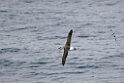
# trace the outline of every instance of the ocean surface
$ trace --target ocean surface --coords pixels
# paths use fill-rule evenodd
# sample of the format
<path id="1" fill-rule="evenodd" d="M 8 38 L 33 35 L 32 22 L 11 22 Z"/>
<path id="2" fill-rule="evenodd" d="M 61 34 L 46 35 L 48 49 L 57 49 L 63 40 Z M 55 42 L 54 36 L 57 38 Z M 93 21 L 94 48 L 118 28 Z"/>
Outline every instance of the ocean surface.
<path id="1" fill-rule="evenodd" d="M 124 0 L 0 0 L 0 83 L 124 83 Z M 61 59 L 63 54 L 63 50 L 57 49 L 66 43 L 68 32 L 73 28 L 73 33 L 71 45 L 78 49 L 75 51 L 69 51 L 68 57 L 66 62 L 64 66 L 62 66 Z"/>

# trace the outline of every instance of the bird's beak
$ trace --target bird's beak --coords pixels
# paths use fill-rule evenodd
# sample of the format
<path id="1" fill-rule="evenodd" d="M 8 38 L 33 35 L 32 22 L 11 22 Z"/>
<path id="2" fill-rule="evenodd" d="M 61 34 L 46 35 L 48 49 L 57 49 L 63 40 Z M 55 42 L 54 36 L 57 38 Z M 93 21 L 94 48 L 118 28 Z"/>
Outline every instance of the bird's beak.
<path id="1" fill-rule="evenodd" d="M 57 48 L 60 49 L 64 49 L 61 47 Z"/>

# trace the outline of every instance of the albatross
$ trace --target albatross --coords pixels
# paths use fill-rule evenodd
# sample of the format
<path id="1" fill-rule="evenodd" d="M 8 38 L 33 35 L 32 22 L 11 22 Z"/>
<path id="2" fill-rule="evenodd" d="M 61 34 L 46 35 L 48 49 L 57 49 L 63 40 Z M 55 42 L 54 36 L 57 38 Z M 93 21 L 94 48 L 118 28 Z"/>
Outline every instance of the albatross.
<path id="1" fill-rule="evenodd" d="M 65 45 L 59 48 L 60 49 L 64 49 L 64 52 L 62 58 L 62 64 L 64 67 L 64 63 L 65 64 L 68 53 L 69 50 L 76 50 L 76 48 L 72 47 L 70 47 L 71 39 L 73 31 L 72 28 L 68 34 L 67 40 Z"/>

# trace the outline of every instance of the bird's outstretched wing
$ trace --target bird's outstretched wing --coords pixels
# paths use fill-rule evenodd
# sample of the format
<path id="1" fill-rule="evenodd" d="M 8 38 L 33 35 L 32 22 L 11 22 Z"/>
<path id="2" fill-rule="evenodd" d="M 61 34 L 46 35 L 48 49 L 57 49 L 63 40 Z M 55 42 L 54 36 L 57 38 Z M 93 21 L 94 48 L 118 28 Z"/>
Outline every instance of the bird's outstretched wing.
<path id="1" fill-rule="evenodd" d="M 62 60 L 62 64 L 64 67 L 64 63 L 65 64 L 68 53 L 68 52 L 70 48 L 71 39 L 73 31 L 74 30 L 70 30 L 70 32 L 68 34 L 67 41 L 65 46 L 63 55 Z M 67 48 L 66 49 L 66 47 L 67 47 Z"/>
<path id="2" fill-rule="evenodd" d="M 62 59 L 62 64 L 64 67 L 64 63 L 65 64 L 68 53 L 68 49 L 65 49 L 64 47 L 64 51 Z"/>
<path id="3" fill-rule="evenodd" d="M 67 38 L 66 46 L 70 46 L 72 34 L 73 32 L 73 30 L 70 30 L 70 31 Z"/>

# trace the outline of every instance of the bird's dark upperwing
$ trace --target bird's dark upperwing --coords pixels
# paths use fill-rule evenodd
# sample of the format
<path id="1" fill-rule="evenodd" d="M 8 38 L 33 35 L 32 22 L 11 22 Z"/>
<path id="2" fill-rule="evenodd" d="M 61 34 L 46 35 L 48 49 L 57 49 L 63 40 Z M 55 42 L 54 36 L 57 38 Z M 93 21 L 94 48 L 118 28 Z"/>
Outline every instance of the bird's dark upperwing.
<path id="1" fill-rule="evenodd" d="M 70 30 L 70 31 L 67 38 L 66 46 L 70 46 L 72 34 L 73 32 L 73 30 Z"/>
<path id="2" fill-rule="evenodd" d="M 64 63 L 65 64 L 68 53 L 68 49 L 65 49 L 64 47 L 64 51 L 62 59 L 62 64 L 64 67 Z"/>

